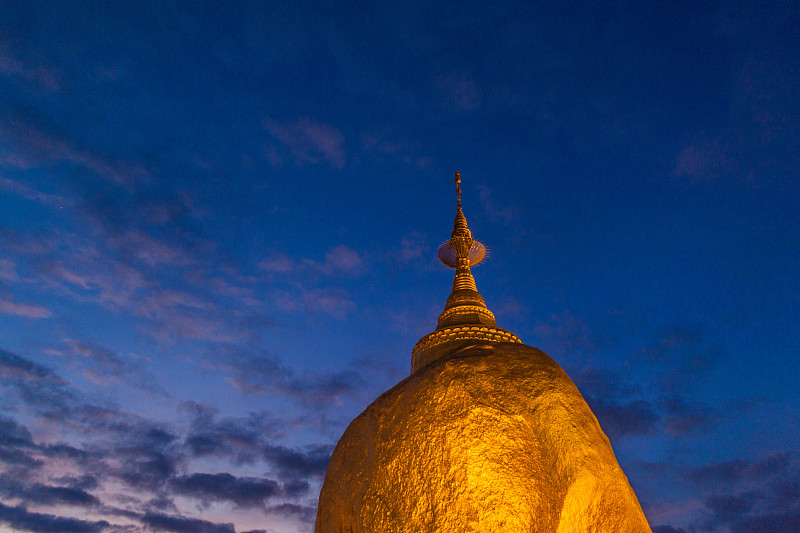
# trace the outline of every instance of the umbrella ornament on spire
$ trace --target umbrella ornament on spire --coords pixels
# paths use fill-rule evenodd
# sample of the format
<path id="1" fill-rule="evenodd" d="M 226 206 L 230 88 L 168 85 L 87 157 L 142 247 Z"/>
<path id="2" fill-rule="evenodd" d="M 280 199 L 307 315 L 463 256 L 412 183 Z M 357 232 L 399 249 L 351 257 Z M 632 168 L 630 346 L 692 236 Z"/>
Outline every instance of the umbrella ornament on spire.
<path id="1" fill-rule="evenodd" d="M 459 268 L 459 259 L 463 264 L 466 260 L 466 267 L 474 266 L 481 262 L 486 256 L 486 249 L 484 245 L 473 238 L 462 210 L 460 181 L 461 182 L 460 172 L 455 172 L 455 180 L 457 195 L 457 212 L 451 239 L 440 246 L 438 253 L 439 258 L 442 263 L 452 268 Z"/>

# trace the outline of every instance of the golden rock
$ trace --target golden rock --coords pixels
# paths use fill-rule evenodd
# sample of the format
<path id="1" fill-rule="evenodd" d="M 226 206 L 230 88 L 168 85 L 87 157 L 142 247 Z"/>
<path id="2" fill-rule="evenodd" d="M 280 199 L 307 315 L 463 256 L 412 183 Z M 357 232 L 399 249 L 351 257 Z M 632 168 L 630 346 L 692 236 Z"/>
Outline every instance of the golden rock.
<path id="1" fill-rule="evenodd" d="M 566 373 L 544 352 L 521 344 L 507 343 L 472 347 L 413 374 L 373 402 L 347 429 L 332 455 L 319 501 L 315 533 L 498 532 L 651 532 L 638 501 L 595 417 Z"/>
<path id="2" fill-rule="evenodd" d="M 459 201 L 453 234 L 438 252 L 443 263 L 457 269 L 453 287 L 435 331 L 419 340 L 412 353 L 412 375 L 379 397 L 349 425 L 331 456 L 319 500 L 315 533 L 517 533 L 563 533 L 594 532 L 645 533 L 651 531 L 636 497 L 593 413 L 567 374 L 546 353 L 523 344 L 515 335 L 499 328 L 475 286 L 469 267 L 482 259 L 486 249 L 471 236 L 461 209 L 459 177 L 456 173 Z"/>

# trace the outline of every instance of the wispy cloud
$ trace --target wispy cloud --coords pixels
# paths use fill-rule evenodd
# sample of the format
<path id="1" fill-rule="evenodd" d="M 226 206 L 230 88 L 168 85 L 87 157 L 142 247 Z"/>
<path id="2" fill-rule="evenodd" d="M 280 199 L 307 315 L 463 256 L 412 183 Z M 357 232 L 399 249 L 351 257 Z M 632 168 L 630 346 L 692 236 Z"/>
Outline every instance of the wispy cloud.
<path id="1" fill-rule="evenodd" d="M 99 505 L 100 501 L 97 497 L 92 495 L 81 488 L 57 486 L 35 483 L 27 486 L 18 480 L 5 475 L 0 475 L 0 495 L 10 499 L 21 499 L 30 503 L 46 505 L 68 505 L 76 507 L 90 507 Z"/>
<path id="2" fill-rule="evenodd" d="M 0 349 L 0 386 L 11 391 L 29 406 L 37 408 L 48 408 L 62 405 L 75 397 L 65 381 L 49 369 L 43 366 L 7 351 Z M 7 396 L 7 400 L 11 402 L 12 396 Z"/>
<path id="3" fill-rule="evenodd" d="M 632 358 L 615 369 L 594 365 L 577 369 L 572 373 L 573 379 L 605 431 L 613 441 L 631 436 L 660 434 L 675 438 L 695 437 L 708 432 L 723 420 L 735 417 L 754 406 L 746 402 L 739 404 L 734 402 L 722 407 L 707 404 L 696 398 L 697 385 L 703 382 L 705 374 L 724 357 L 724 353 L 712 341 L 704 328 L 696 325 L 672 325 L 661 329 L 653 341 L 633 350 Z M 552 315 L 549 322 L 537 324 L 535 332 L 555 353 L 566 355 L 573 364 L 586 365 L 587 357 L 600 351 L 614 349 L 610 340 L 597 338 L 586 321 L 565 311 L 560 315 Z"/>
<path id="4" fill-rule="evenodd" d="M 193 511 L 206 508 L 259 509 L 267 516 L 279 516 L 307 524 L 313 519 L 314 509 L 303 503 L 313 484 L 319 484 L 332 450 L 331 444 L 292 448 L 275 443 L 285 423 L 263 412 L 239 418 L 219 418 L 215 408 L 190 401 L 181 407 L 190 418 L 188 427 L 163 424 L 116 408 L 89 404 L 72 391 L 72 386 L 47 368 L 5 351 L 0 353 L 0 386 L 7 401 L 0 410 L 26 405 L 50 424 L 64 441 L 36 441 L 28 428 L 16 419 L 0 413 L 0 497 L 27 502 L 14 508 L 0 503 L 0 524 L 31 531 L 234 531 L 233 525 L 199 519 Z M 243 476 L 224 471 L 225 461 L 259 464 L 270 472 L 261 477 Z M 84 356 L 115 366 L 114 354 L 104 353 L 97 347 L 70 343 Z M 195 460 L 203 461 L 215 456 L 217 468 L 213 474 L 192 469 Z M 81 509 L 81 519 L 60 515 L 62 508 Z M 128 526 L 116 526 L 109 517 L 121 517 Z"/>
<path id="5" fill-rule="evenodd" d="M 438 77 L 437 84 L 439 89 L 445 100 L 446 107 L 455 111 L 471 111 L 477 109 L 481 104 L 483 96 L 480 87 L 471 76 L 466 73 L 455 73 L 448 75 Z"/>
<path id="6" fill-rule="evenodd" d="M 682 352 L 695 351 L 703 340 L 704 333 L 701 327 L 693 325 L 682 325 L 672 325 L 665 328 L 659 338 L 654 342 L 644 346 L 636 350 L 636 356 L 643 358 L 650 362 L 667 363 L 677 358 Z"/>
<path id="7" fill-rule="evenodd" d="M 427 234 L 417 231 L 413 231 L 401 237 L 398 248 L 390 253 L 397 260 L 402 264 L 407 264 L 420 259 L 430 250 L 430 246 Z"/>
<path id="8" fill-rule="evenodd" d="M 252 313 L 257 312 L 260 302 L 244 287 L 238 287 L 220 276 L 208 274 L 212 268 L 205 259 L 199 264 L 184 252 L 151 239 L 136 239 L 123 245 L 114 239 L 113 246 L 106 247 L 75 235 L 61 235 L 64 244 L 41 250 L 41 256 L 32 261 L 38 275 L 34 281 L 49 292 L 58 294 L 79 302 L 90 302 L 134 318 L 138 328 L 159 340 L 171 343 L 177 340 L 192 339 L 214 342 L 227 342 L 251 338 L 256 328 Z M 44 311 L 6 305 L 7 311 L 25 312 L 44 315 Z M 170 273 L 177 277 L 183 273 L 183 279 L 164 281 L 166 267 L 170 267 Z M 219 294 L 224 293 L 237 299 L 232 302 L 220 301 Z M 220 308 L 220 306 L 233 306 L 234 310 Z"/>
<path id="9" fill-rule="evenodd" d="M 290 157 L 296 165 L 313 164 L 327 164 L 337 168 L 343 168 L 346 158 L 344 148 L 345 139 L 343 134 L 337 129 L 329 125 L 304 117 L 292 122 L 280 122 L 270 118 L 265 118 L 263 124 L 266 130 L 275 140 L 279 142 L 281 146 L 271 145 L 268 149 L 268 154 L 273 164 L 278 164 L 286 157 Z"/>
<path id="10" fill-rule="evenodd" d="M 268 272 L 283 273 L 290 272 L 295 269 L 297 264 L 296 261 L 284 253 L 276 253 L 261 260 L 258 265 L 260 269 Z"/>
<path id="11" fill-rule="evenodd" d="M 691 392 L 695 385 L 699 384 L 705 374 L 724 360 L 727 354 L 708 334 L 706 329 L 697 325 L 674 324 L 663 328 L 657 338 L 634 351 L 633 362 L 647 364 L 658 376 L 655 386 L 667 397 L 681 396 Z"/>
<path id="12" fill-rule="evenodd" d="M 319 268 L 327 274 L 358 274 L 364 272 L 365 268 L 364 261 L 361 254 L 355 250 L 345 245 L 340 245 L 326 252 L 324 263 Z"/>
<path id="13" fill-rule="evenodd" d="M 221 277 L 214 277 L 204 281 L 212 288 L 215 294 L 237 300 L 247 306 L 256 306 L 260 303 L 255 297 L 255 292 L 252 287 L 244 286 L 234 283 Z"/>
<path id="14" fill-rule="evenodd" d="M 223 501 L 232 503 L 235 507 L 244 509 L 253 508 L 266 509 L 267 502 L 284 494 L 284 490 L 279 483 L 274 480 L 266 478 L 236 477 L 228 473 L 211 474 L 205 473 L 196 473 L 191 475 L 175 477 L 170 480 L 170 488 L 177 494 L 194 498 L 206 507 L 215 502 Z"/>
<path id="15" fill-rule="evenodd" d="M 165 265 L 182 266 L 191 264 L 196 261 L 182 249 L 171 245 L 140 230 L 135 229 L 112 235 L 105 242 L 111 249 L 121 251 L 126 256 L 140 261 L 149 266 Z"/>
<path id="16" fill-rule="evenodd" d="M 228 457 L 238 464 L 257 462 L 265 441 L 282 436 L 285 423 L 263 412 L 251 414 L 245 417 L 234 417 L 218 418 L 218 410 L 212 406 L 193 402 L 184 402 L 178 407 L 190 416 L 190 428 L 185 439 L 185 445 L 191 454 L 199 457 L 208 456 Z"/>
<path id="17" fill-rule="evenodd" d="M 326 251 L 323 261 L 307 258 L 295 259 L 282 252 L 277 252 L 259 261 L 259 269 L 274 273 L 297 273 L 308 272 L 327 275 L 356 275 L 363 274 L 366 270 L 366 261 L 362 253 L 346 245 L 339 245 Z"/>
<path id="18" fill-rule="evenodd" d="M 781 452 L 755 460 L 736 460 L 700 466 L 686 471 L 684 477 L 697 485 L 705 495 L 700 501 L 704 511 L 695 525 L 701 531 L 720 531 L 764 533 L 776 531 L 795 531 L 800 524 L 800 464 L 796 453 Z"/>
<path id="19" fill-rule="evenodd" d="M 327 251 L 322 261 L 309 258 L 294 259 L 287 255 L 279 252 L 262 259 L 258 267 L 280 279 L 293 282 L 287 287 L 274 289 L 270 298 L 271 305 L 284 312 L 292 313 L 301 311 L 326 314 L 344 320 L 358 307 L 343 288 L 333 287 L 313 287 L 315 280 L 321 276 L 336 277 L 347 277 L 360 276 L 367 272 L 367 262 L 363 254 L 346 245 L 339 245 Z"/>
<path id="20" fill-rule="evenodd" d="M 31 512 L 23 505 L 12 507 L 0 503 L 0 523 L 4 523 L 17 530 L 38 532 L 47 531 L 57 531 L 73 533 L 99 533 L 107 529 L 111 525 L 106 520 L 94 521 L 59 516 L 45 513 Z"/>
<path id="21" fill-rule="evenodd" d="M 8 259 L 0 259 L 0 280 L 8 282 L 14 282 L 19 280 L 19 277 L 16 272 L 16 264 L 12 261 Z"/>
<path id="22" fill-rule="evenodd" d="M 697 141 L 683 147 L 676 158 L 673 177 L 678 178 L 688 178 L 695 184 L 714 180 L 720 178 L 727 170 L 728 162 L 726 156 L 720 148 L 718 143 Z"/>
<path id="23" fill-rule="evenodd" d="M 518 221 L 520 217 L 520 210 L 516 207 L 512 205 L 503 205 L 497 200 L 495 195 L 487 186 L 479 186 L 479 196 L 481 204 L 488 216 L 492 219 L 497 220 L 507 225 Z"/>
<path id="24" fill-rule="evenodd" d="M 19 116 L 9 121 L 8 126 L 0 129 L 0 134 L 10 140 L 27 159 L 27 165 L 34 166 L 64 162 L 75 165 L 91 172 L 92 174 L 119 185 L 130 186 L 149 175 L 148 171 L 142 165 L 122 161 L 80 146 L 66 134 L 53 128 L 48 130 L 40 125 L 36 125 L 26 117 Z"/>
<path id="25" fill-rule="evenodd" d="M 684 529 L 680 528 L 674 528 L 668 525 L 659 525 L 661 526 L 656 526 L 652 528 L 652 533 L 688 533 Z"/>
<path id="26" fill-rule="evenodd" d="M 200 519 L 156 513 L 145 513 L 141 518 L 142 523 L 153 531 L 162 531 L 176 533 L 235 533 L 234 525 L 231 523 L 216 523 Z"/>
<path id="27" fill-rule="evenodd" d="M 267 446 L 264 450 L 264 458 L 277 469 L 280 475 L 288 479 L 308 477 L 323 477 L 333 450 L 333 445 L 312 445 L 303 450 L 293 449 L 282 446 Z"/>
<path id="28" fill-rule="evenodd" d="M 361 135 L 361 147 L 364 153 L 379 159 L 385 159 L 393 162 L 396 161 L 420 169 L 425 169 L 431 167 L 434 159 L 424 154 L 418 143 L 406 140 L 395 140 L 387 133 L 369 133 Z"/>
<path id="29" fill-rule="evenodd" d="M 717 409 L 699 402 L 691 402 L 683 398 L 674 396 L 668 396 L 660 399 L 660 407 L 664 414 L 665 431 L 672 436 L 681 436 L 709 430 L 722 416 Z"/>
<path id="30" fill-rule="evenodd" d="M 71 354 L 79 356 L 88 362 L 84 367 L 84 375 L 93 382 L 105 385 L 118 384 L 129 384 L 139 389 L 161 394 L 166 394 L 165 390 L 158 386 L 154 377 L 144 369 L 140 358 L 124 358 L 106 348 L 89 344 L 73 339 L 68 338 L 64 340 L 70 350 Z"/>
<path id="31" fill-rule="evenodd" d="M 327 314 L 342 320 L 346 319 L 349 314 L 356 310 L 357 306 L 345 293 L 342 289 L 312 289 L 303 293 L 302 298 L 304 308 L 313 312 L 317 312 Z"/>
<path id="32" fill-rule="evenodd" d="M 353 370 L 344 370 L 332 373 L 310 372 L 299 375 L 272 356 L 264 354 L 243 360 L 239 359 L 232 360 L 229 365 L 235 376 L 229 380 L 232 385 L 247 394 L 279 394 L 292 398 L 301 403 L 318 406 L 341 404 L 345 398 L 356 398 L 364 380 L 359 373 Z"/>
<path id="33" fill-rule="evenodd" d="M 0 300 L 0 313 L 2 313 L 29 318 L 34 318 L 38 319 L 45 318 L 49 318 L 52 316 L 52 312 L 48 309 L 42 306 L 17 303 L 6 300 Z"/>
<path id="34" fill-rule="evenodd" d="M 19 181 L 12 180 L 6 177 L 0 176 L 0 190 L 4 190 L 7 192 L 21 196 L 27 199 L 35 201 L 53 207 L 61 207 L 71 205 L 71 201 L 61 195 L 42 192 L 34 189 Z"/>
<path id="35" fill-rule="evenodd" d="M 152 291 L 149 295 L 142 298 L 135 308 L 136 314 L 147 317 L 158 316 L 165 309 L 172 309 L 177 308 L 203 310 L 207 310 L 211 308 L 212 304 L 191 293 L 172 289 L 161 289 L 163 290 Z"/>
<path id="36" fill-rule="evenodd" d="M 31 81 L 48 91 L 57 91 L 62 83 L 62 73 L 54 66 L 22 60 L 8 49 L 5 42 L 0 45 L 0 74 L 17 77 L 27 81 Z"/>
<path id="37" fill-rule="evenodd" d="M 591 333 L 588 325 L 584 319 L 565 310 L 560 314 L 552 314 L 547 322 L 539 322 L 534 329 L 535 334 L 547 344 L 551 345 L 557 354 L 572 356 L 578 353 L 589 353 L 595 351 L 598 346 L 598 342 Z"/>
<path id="38" fill-rule="evenodd" d="M 736 459 L 723 462 L 704 465 L 693 468 L 684 473 L 684 477 L 690 481 L 701 486 L 724 486 L 731 487 L 740 482 L 747 483 L 764 480 L 774 476 L 784 475 L 796 459 L 793 454 L 785 452 L 778 452 L 755 461 L 750 461 L 742 459 Z"/>
<path id="39" fill-rule="evenodd" d="M 313 523 L 315 518 L 317 509 L 311 506 L 288 503 L 269 505 L 266 511 L 270 514 L 285 517 L 295 518 L 301 521 L 309 524 Z M 256 531 L 250 533 L 260 533 Z"/>
<path id="40" fill-rule="evenodd" d="M 233 321 L 223 313 L 210 314 L 196 311 L 190 308 L 163 308 L 156 313 L 145 329 L 153 338 L 171 343 L 181 340 L 189 339 L 219 343 L 239 343 L 253 340 L 256 333 L 238 322 Z"/>
<path id="41" fill-rule="evenodd" d="M 613 441 L 624 437 L 648 434 L 656 432 L 661 417 L 652 404 L 642 398 L 642 389 L 624 381 L 619 373 L 597 369 L 588 369 L 575 376 L 574 381 L 600 422 L 602 428 Z"/>

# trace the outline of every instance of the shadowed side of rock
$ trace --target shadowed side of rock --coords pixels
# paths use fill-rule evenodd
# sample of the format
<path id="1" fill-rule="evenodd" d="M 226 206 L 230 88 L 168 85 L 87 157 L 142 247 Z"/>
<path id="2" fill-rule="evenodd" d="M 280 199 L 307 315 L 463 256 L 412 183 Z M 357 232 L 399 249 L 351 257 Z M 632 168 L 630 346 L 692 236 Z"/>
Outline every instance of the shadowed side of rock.
<path id="1" fill-rule="evenodd" d="M 596 419 L 570 379 L 551 358 L 536 348 L 510 343 L 474 347 L 454 357 L 444 359 L 416 373 L 381 396 L 350 424 L 334 451 L 320 496 L 316 533 L 463 532 L 651 532 L 640 506 Z"/>

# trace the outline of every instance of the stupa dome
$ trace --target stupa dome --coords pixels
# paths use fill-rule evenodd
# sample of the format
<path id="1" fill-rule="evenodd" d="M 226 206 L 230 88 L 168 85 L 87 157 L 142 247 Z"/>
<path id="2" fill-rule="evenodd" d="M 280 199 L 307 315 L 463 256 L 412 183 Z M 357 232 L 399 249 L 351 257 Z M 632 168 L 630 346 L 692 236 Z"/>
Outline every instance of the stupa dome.
<path id="1" fill-rule="evenodd" d="M 475 247 L 461 211 L 460 198 L 452 239 L 445 244 L 453 250 L 456 279 L 436 330 L 419 341 L 412 354 L 412 375 L 379 397 L 349 425 L 333 452 L 319 499 L 315 533 L 400 533 L 601 532 L 642 533 L 651 531 L 634 492 L 618 464 L 608 440 L 577 388 L 557 363 L 540 350 L 524 345 L 514 334 L 498 328 L 475 287 L 469 268 L 469 251 Z"/>

